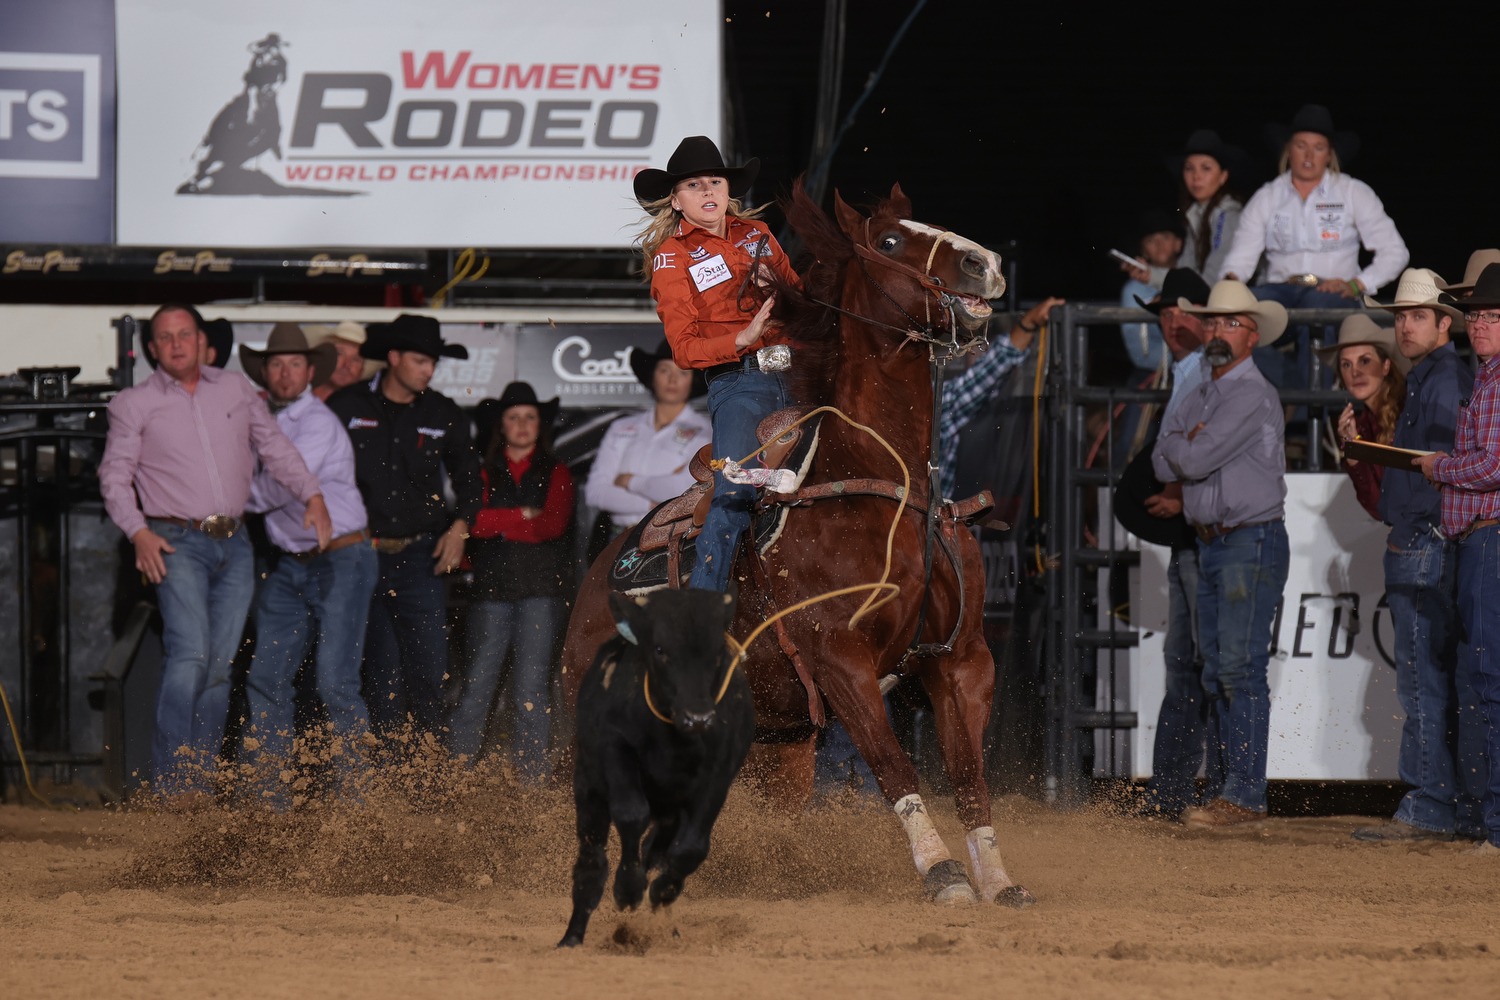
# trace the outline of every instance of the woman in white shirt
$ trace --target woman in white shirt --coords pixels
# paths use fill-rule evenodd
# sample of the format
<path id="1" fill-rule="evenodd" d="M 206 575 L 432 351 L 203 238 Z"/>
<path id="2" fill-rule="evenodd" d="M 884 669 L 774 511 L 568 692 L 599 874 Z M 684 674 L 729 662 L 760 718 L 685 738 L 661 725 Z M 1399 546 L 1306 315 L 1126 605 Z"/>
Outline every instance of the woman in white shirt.
<path id="1" fill-rule="evenodd" d="M 654 405 L 637 414 L 619 418 L 607 428 L 585 485 L 585 503 L 609 515 L 614 534 L 628 529 L 660 502 L 678 496 L 693 482 L 687 463 L 711 438 L 709 417 L 689 406 L 689 401 L 707 391 L 702 375 L 676 366 L 669 346 L 664 339 L 654 353 L 635 348 L 629 354 L 633 373 L 654 397 Z"/>

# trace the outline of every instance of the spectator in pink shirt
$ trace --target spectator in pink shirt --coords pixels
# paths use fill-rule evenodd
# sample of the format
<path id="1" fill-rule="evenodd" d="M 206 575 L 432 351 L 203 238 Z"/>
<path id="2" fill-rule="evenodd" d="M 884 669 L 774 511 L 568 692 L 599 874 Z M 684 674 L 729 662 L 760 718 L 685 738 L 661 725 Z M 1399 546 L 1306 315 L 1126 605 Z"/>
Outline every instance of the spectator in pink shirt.
<path id="1" fill-rule="evenodd" d="M 101 490 L 109 515 L 135 547 L 135 566 L 155 585 L 163 626 L 163 664 L 152 750 L 157 789 L 169 794 L 210 791 L 207 771 L 220 752 L 227 721 L 231 661 L 240 642 L 254 586 L 252 549 L 241 523 L 258 460 L 307 507 L 303 524 L 315 530 L 320 548 L 330 540 L 331 522 L 318 482 L 268 410 L 265 402 L 244 377 L 200 364 L 203 321 L 194 307 L 167 303 L 151 317 L 148 350 L 159 366 L 143 384 L 123 390 L 109 404 L 109 432 L 99 470 Z"/>

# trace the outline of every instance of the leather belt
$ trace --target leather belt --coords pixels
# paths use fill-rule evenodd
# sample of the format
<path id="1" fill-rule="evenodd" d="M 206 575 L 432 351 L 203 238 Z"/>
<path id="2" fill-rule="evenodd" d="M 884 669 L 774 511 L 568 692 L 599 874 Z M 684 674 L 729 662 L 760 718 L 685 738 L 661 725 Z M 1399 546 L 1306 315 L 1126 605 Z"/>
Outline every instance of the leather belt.
<path id="1" fill-rule="evenodd" d="M 1494 526 L 1500 523 L 1500 518 L 1477 519 L 1461 532 L 1456 535 L 1454 540 L 1461 542 L 1478 530 Z"/>
<path id="2" fill-rule="evenodd" d="M 243 525 L 242 519 L 223 514 L 213 514 L 197 521 L 190 519 L 177 517 L 153 515 L 147 514 L 148 520 L 154 520 L 201 532 L 209 537 L 219 540 L 226 540 L 233 537 Z"/>
<path id="3" fill-rule="evenodd" d="M 1256 522 L 1249 522 L 1231 525 L 1221 523 L 1217 524 L 1202 525 L 1196 524 L 1192 525 L 1199 539 L 1205 542 L 1209 542 L 1216 538 L 1222 537 L 1243 528 L 1272 523 L 1278 518 Z"/>
<path id="4" fill-rule="evenodd" d="M 286 550 L 279 550 L 282 556 L 291 558 L 303 563 L 309 562 L 319 556 L 339 550 L 364 541 L 370 538 L 369 531 L 365 528 L 336 537 L 331 540 L 326 547 L 321 550 L 315 548 L 302 552 L 293 552 Z"/>
<path id="5" fill-rule="evenodd" d="M 377 553 L 386 554 L 398 554 L 425 536 L 419 535 L 404 537 L 398 537 L 370 538 L 371 545 Z"/>
<path id="6" fill-rule="evenodd" d="M 743 356 L 738 361 L 716 365 L 705 369 L 705 380 L 710 383 L 719 376 L 744 371 L 760 371 L 759 359 L 754 351 Z"/>
<path id="7" fill-rule="evenodd" d="M 742 356 L 734 362 L 712 366 L 704 370 L 705 382 L 711 382 L 718 376 L 745 371 L 781 372 L 791 368 L 792 351 L 786 344 L 767 346 Z"/>

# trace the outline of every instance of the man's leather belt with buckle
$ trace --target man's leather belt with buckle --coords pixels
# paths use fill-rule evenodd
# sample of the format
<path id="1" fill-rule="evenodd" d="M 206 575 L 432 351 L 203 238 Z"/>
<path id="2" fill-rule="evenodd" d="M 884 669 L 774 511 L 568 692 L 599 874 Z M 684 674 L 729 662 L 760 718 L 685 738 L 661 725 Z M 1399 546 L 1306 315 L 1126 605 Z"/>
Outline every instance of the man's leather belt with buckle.
<path id="1" fill-rule="evenodd" d="M 705 380 L 710 382 L 722 375 L 744 371 L 759 371 L 774 372 L 788 370 L 791 365 L 791 351 L 786 345 L 772 345 L 743 356 L 736 361 L 713 366 L 704 370 Z"/>
<path id="2" fill-rule="evenodd" d="M 1462 541 L 1475 532 L 1479 530 L 1500 524 L 1500 518 L 1477 519 L 1455 537 L 1455 541 Z"/>
<path id="3" fill-rule="evenodd" d="M 1304 287 L 1316 287 L 1321 281 L 1318 275 L 1309 273 L 1290 275 L 1286 280 L 1287 283 Z"/>
<path id="4" fill-rule="evenodd" d="M 1216 538 L 1222 537 L 1240 529 L 1270 523 L 1270 521 L 1259 521 L 1230 525 L 1221 523 L 1204 525 L 1196 524 L 1192 525 L 1199 538 L 1206 543 Z"/>
<path id="5" fill-rule="evenodd" d="M 362 542 L 370 538 L 369 532 L 366 528 L 336 537 L 331 540 L 326 547 L 321 550 L 315 548 L 301 552 L 293 552 L 285 550 L 281 550 L 282 555 L 304 563 L 309 562 L 318 556 L 333 552 Z"/>
<path id="6" fill-rule="evenodd" d="M 167 516 L 147 515 L 148 519 L 172 524 L 202 533 L 217 540 L 225 540 L 233 537 L 242 525 L 242 521 L 238 518 L 223 514 L 213 514 L 199 520 Z"/>
<path id="7" fill-rule="evenodd" d="M 384 554 L 397 554 L 402 552 L 408 547 L 423 537 L 422 534 L 408 537 L 397 537 L 371 538 L 371 544 L 376 552 Z"/>

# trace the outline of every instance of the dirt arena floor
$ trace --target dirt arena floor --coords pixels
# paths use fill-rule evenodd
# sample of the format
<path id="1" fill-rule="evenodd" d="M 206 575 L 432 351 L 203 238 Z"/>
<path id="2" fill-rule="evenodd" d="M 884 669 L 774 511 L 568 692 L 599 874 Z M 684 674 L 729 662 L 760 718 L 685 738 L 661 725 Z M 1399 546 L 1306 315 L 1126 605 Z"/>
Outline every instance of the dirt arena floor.
<path id="1" fill-rule="evenodd" d="M 1121 998 L 1495 996 L 1500 976 L 1500 855 L 1474 855 L 1468 845 L 1360 846 L 1347 836 L 1362 818 L 1274 818 L 1255 829 L 1216 835 L 1119 815 L 1103 805 L 1064 813 L 1019 796 L 1000 799 L 995 819 L 1009 868 L 1040 900 L 1031 910 L 939 908 L 924 902 L 897 822 L 888 810 L 847 799 L 795 817 L 768 814 L 752 794 L 736 790 L 717 830 L 713 853 L 670 912 L 620 915 L 606 896 L 581 950 L 554 950 L 568 916 L 573 810 L 563 791 L 519 793 L 500 775 L 425 783 L 423 794 L 369 795 L 360 806 L 311 807 L 286 815 L 211 807 L 185 812 L 0 806 L 0 965 L 9 998 L 396 997 L 1053 997 L 1106 996 Z M 939 808 L 939 828 L 961 850 L 962 830 Z"/>

